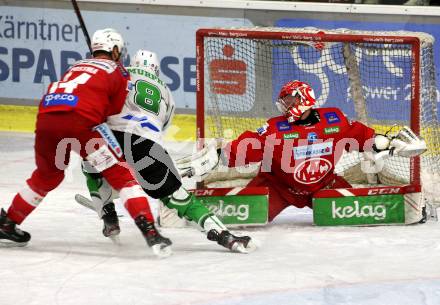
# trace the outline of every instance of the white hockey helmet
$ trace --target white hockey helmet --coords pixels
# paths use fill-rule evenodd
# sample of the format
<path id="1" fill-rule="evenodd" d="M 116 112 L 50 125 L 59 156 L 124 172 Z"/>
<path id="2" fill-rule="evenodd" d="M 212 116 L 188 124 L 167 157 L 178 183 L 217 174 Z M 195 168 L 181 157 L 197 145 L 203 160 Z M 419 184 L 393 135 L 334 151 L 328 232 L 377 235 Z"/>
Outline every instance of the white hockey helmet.
<path id="1" fill-rule="evenodd" d="M 97 30 L 93 35 L 91 45 L 92 43 L 92 52 L 99 51 L 112 52 L 115 45 L 118 49 L 119 53 L 123 52 L 124 45 L 124 41 L 121 35 L 115 29 L 109 28 L 105 28 L 107 29 Z"/>
<path id="2" fill-rule="evenodd" d="M 159 77 L 160 65 L 157 54 L 147 50 L 141 49 L 140 48 L 132 59 L 131 66 L 144 67 L 150 70 L 158 77 Z"/>

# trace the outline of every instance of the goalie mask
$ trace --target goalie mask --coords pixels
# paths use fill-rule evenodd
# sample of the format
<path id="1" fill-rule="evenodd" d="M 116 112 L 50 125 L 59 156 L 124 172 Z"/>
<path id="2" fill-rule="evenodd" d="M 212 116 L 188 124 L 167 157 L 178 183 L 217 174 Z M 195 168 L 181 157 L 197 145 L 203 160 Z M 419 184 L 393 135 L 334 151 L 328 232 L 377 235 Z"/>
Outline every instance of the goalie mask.
<path id="1" fill-rule="evenodd" d="M 141 50 L 143 49 L 139 50 L 138 50 L 134 57 L 133 57 L 131 65 L 134 66 L 140 67 L 144 67 L 148 69 L 155 75 L 159 78 L 159 68 L 160 66 L 158 58 L 156 53 L 146 50 Z"/>
<path id="2" fill-rule="evenodd" d="M 285 115 L 289 123 L 299 120 L 303 113 L 314 106 L 316 102 L 314 92 L 310 85 L 304 82 L 299 81 L 295 80 L 287 83 L 282 87 L 276 105 L 279 111 L 284 115 Z"/>

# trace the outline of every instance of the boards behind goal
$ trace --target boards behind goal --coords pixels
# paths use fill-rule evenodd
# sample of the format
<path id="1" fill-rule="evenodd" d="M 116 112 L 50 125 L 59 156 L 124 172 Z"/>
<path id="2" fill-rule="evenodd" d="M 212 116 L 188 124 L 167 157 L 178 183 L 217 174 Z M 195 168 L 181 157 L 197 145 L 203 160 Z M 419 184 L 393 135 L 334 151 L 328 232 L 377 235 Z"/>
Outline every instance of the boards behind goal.
<path id="1" fill-rule="evenodd" d="M 351 119 L 360 121 L 374 128 L 378 133 L 393 132 L 406 125 L 426 140 L 428 144 L 428 151 L 421 157 L 411 158 L 393 157 L 387 160 L 384 169 L 376 175 L 366 175 L 360 169 L 364 154 L 356 153 L 346 154 L 336 166 L 336 172 L 352 183 L 396 185 L 409 184 L 422 184 L 424 193 L 431 201 L 440 196 L 434 185 L 440 181 L 440 130 L 433 53 L 433 37 L 425 33 L 400 31 L 389 32 L 358 31 L 345 29 L 327 30 L 311 28 L 217 28 L 197 30 L 197 45 L 197 137 L 201 139 L 210 137 L 232 139 L 245 130 L 257 130 L 268 118 L 279 115 L 274 106 L 281 86 L 288 81 L 296 79 L 310 83 L 317 96 L 317 106 L 338 107 Z M 258 169 L 258 165 L 252 169 L 246 168 L 243 176 L 240 170 L 228 171 L 221 169 L 206 180 L 212 186 L 232 186 L 246 183 Z"/>

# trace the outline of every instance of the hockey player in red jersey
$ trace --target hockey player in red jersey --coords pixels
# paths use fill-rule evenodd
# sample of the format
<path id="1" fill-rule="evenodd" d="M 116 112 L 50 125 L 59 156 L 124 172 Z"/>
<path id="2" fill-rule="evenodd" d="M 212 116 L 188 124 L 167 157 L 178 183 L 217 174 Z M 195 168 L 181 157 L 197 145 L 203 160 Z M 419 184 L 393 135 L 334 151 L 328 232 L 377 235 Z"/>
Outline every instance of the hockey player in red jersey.
<path id="1" fill-rule="evenodd" d="M 110 130 L 105 123 L 107 117 L 121 112 L 127 93 L 129 74 L 119 62 L 123 48 L 123 40 L 120 34 L 112 29 L 103 29 L 94 33 L 92 41 L 93 58 L 78 61 L 64 74 L 60 81 L 50 84 L 47 92 L 41 100 L 37 119 L 35 137 L 35 155 L 36 169 L 32 174 L 23 190 L 17 193 L 7 211 L 1 210 L 0 221 L 0 240 L 25 245 L 30 239 L 30 234 L 17 228 L 40 203 L 45 196 L 62 182 L 69 159 L 70 150 L 73 150 L 92 165 L 96 171 L 101 173 L 113 188 L 118 190 L 122 201 L 149 245 L 158 254 L 165 252 L 172 242 L 159 234 L 154 225 L 154 220 L 145 194 L 124 162 L 122 151 Z"/>
<path id="2" fill-rule="evenodd" d="M 313 193 L 323 188 L 330 187 L 334 188 L 345 187 L 350 187 L 349 183 L 334 173 L 334 169 L 344 150 L 355 150 L 360 151 L 369 150 L 373 148 L 375 134 L 374 130 L 357 121 L 350 121 L 338 108 L 312 108 L 315 104 L 315 98 L 313 90 L 307 83 L 299 81 L 292 81 L 285 84 L 280 91 L 277 107 L 283 115 L 269 119 L 266 124 L 255 132 L 247 131 L 231 142 L 223 149 L 229 166 L 240 166 L 254 162 L 262 162 L 259 174 L 246 186 L 265 186 L 269 188 L 269 221 L 273 220 L 280 212 L 290 205 L 301 208 L 306 207 L 311 207 Z"/>
<path id="3" fill-rule="evenodd" d="M 352 186 L 341 177 L 334 173 L 335 165 L 345 151 L 370 152 L 369 157 L 374 164 L 371 169 L 377 170 L 375 162 L 389 155 L 398 155 L 402 157 L 418 156 L 426 150 L 426 142 L 412 131 L 409 127 L 405 126 L 395 135 L 391 136 L 376 134 L 374 130 L 359 122 L 350 120 L 337 108 L 313 108 L 316 102 L 314 92 L 309 84 L 296 80 L 287 83 L 282 87 L 278 97 L 277 106 L 282 115 L 270 119 L 255 132 L 247 130 L 237 138 L 218 149 L 219 139 L 208 145 L 194 155 L 177 161 L 176 165 L 181 173 L 197 176 L 202 180 L 217 167 L 218 153 L 222 153 L 221 162 L 230 167 L 239 167 L 252 163 L 261 163 L 258 174 L 246 186 L 251 187 L 269 187 L 269 221 L 273 220 L 282 210 L 291 205 L 301 208 L 312 207 L 312 198 L 314 193 L 324 188 L 348 188 Z"/>

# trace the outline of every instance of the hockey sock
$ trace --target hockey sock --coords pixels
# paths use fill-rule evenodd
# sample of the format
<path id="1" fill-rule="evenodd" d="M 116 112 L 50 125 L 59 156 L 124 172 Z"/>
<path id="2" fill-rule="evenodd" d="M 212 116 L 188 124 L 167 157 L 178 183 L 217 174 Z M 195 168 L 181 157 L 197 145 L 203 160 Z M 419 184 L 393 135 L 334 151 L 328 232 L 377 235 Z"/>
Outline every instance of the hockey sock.
<path id="1" fill-rule="evenodd" d="M 226 231 L 227 229 L 223 223 L 214 215 L 210 215 L 204 219 L 202 223 L 199 224 L 207 234 L 209 232 L 213 229 L 217 231 L 218 232 Z"/>
<path id="2" fill-rule="evenodd" d="M 185 218 L 195 223 L 204 230 L 215 229 L 221 231 L 227 229 L 220 220 L 210 212 L 208 208 L 204 205 L 192 194 L 187 191 L 182 187 L 181 187 L 170 196 L 160 200 L 170 209 L 175 209 L 177 213 L 180 218 Z"/>
<path id="3" fill-rule="evenodd" d="M 132 218 L 135 219 L 139 216 L 144 216 L 148 222 L 154 222 L 154 218 L 151 212 L 148 200 L 145 194 L 140 186 L 138 184 L 129 187 L 125 187 L 120 190 L 120 197 L 122 202 Z"/>
<path id="4" fill-rule="evenodd" d="M 190 219 L 187 214 L 187 210 L 191 203 L 192 199 L 192 195 L 188 192 L 182 187 L 179 188 L 179 189 L 174 192 L 171 196 L 166 196 L 168 197 L 161 198 L 161 200 L 169 209 L 173 209 L 176 210 L 179 217 L 182 218 L 184 217 Z"/>
<path id="5" fill-rule="evenodd" d="M 22 190 L 18 193 L 17 193 L 12 202 L 12 203 L 7 212 L 8 218 L 15 222 L 17 224 L 21 224 L 28 215 L 37 207 L 44 197 L 44 196 L 34 191 L 28 186 Z"/>
<path id="6" fill-rule="evenodd" d="M 83 174 L 85 175 L 88 189 L 91 198 L 94 206 L 99 218 L 102 218 L 103 214 L 104 214 L 103 209 L 104 206 L 111 201 L 112 197 L 112 188 L 104 178 L 99 174 L 91 174 L 87 172 L 83 165 Z"/>

